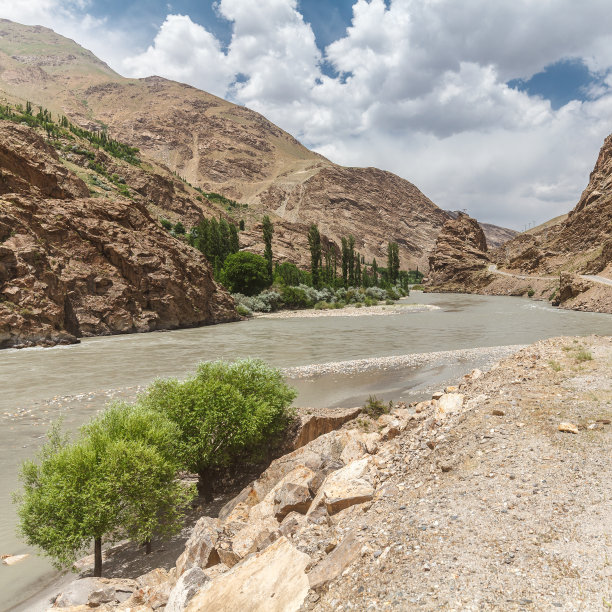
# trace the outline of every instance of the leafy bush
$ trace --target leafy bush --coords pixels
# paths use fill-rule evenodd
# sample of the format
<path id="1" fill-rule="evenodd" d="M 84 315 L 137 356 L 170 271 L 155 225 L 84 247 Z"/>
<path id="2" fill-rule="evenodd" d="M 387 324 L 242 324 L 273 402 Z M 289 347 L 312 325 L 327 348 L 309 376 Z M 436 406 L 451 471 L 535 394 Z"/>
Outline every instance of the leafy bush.
<path id="1" fill-rule="evenodd" d="M 242 304 L 237 304 L 236 309 L 236 311 L 240 316 L 251 317 L 253 314 L 252 310 L 246 306 Z"/>
<path id="2" fill-rule="evenodd" d="M 388 405 L 383 402 L 376 397 L 371 395 L 369 397 L 362 410 L 362 412 L 374 419 L 378 418 L 383 414 L 389 413 L 392 406 L 391 400 Z"/>
<path id="3" fill-rule="evenodd" d="M 366 295 L 370 297 L 379 301 L 385 300 L 387 297 L 387 292 L 383 289 L 379 287 L 370 287 L 365 290 Z"/>
<path id="4" fill-rule="evenodd" d="M 245 251 L 242 251 L 228 255 L 225 261 L 222 274 L 222 281 L 229 290 L 233 293 L 241 293 L 248 296 L 252 296 L 260 292 L 269 285 L 269 280 L 266 260 L 261 256 Z"/>
<path id="5" fill-rule="evenodd" d="M 173 226 L 173 224 L 168 220 L 164 218 L 162 218 L 161 217 L 160 222 L 163 228 L 169 231 L 172 230 Z"/>
<path id="6" fill-rule="evenodd" d="M 248 359 L 231 363 L 223 361 L 203 363 L 198 366 L 196 374 L 183 381 L 172 379 L 155 381 L 139 399 L 143 406 L 165 414 L 178 425 L 180 432 L 178 444 L 180 455 L 186 468 L 200 474 L 200 489 L 210 495 L 212 484 L 210 480 L 211 470 L 218 467 L 256 459 L 262 452 L 262 445 L 268 444 L 283 431 L 292 416 L 292 412 L 289 408 L 297 392 L 285 383 L 279 370 L 266 365 L 263 361 Z"/>
<path id="7" fill-rule="evenodd" d="M 40 547 L 53 561 L 58 568 L 70 566 L 94 539 L 95 545 L 94 576 L 102 574 L 102 539 L 112 542 L 128 537 L 140 543 L 148 542 L 154 534 L 174 534 L 181 530 L 185 507 L 193 495 L 193 491 L 175 480 L 180 461 L 176 444 L 179 434 L 179 428 L 163 415 L 140 407 L 117 404 L 82 429 L 79 439 L 70 445 L 56 427 L 51 430 L 48 442 L 39 453 L 37 462 L 25 461 L 20 472 L 24 490 L 14 498 L 18 504 L 19 530 L 29 544 Z"/>
<path id="8" fill-rule="evenodd" d="M 314 304 L 308 297 L 304 289 L 300 287 L 286 286 L 281 289 L 281 297 L 282 301 L 287 308 L 295 308 L 293 309 L 308 308 Z"/>
<path id="9" fill-rule="evenodd" d="M 275 291 L 264 291 L 256 296 L 246 296 L 240 293 L 234 294 L 232 296 L 236 303 L 244 307 L 253 312 L 269 312 L 277 310 L 281 306 L 282 302 L 281 294 Z"/>

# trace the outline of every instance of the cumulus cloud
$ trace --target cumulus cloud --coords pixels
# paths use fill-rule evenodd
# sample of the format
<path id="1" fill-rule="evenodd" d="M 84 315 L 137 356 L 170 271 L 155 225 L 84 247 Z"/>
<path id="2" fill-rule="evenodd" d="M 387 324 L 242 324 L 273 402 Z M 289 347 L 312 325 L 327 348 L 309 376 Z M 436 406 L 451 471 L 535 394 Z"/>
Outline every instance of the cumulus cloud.
<path id="1" fill-rule="evenodd" d="M 382 166 L 410 179 L 442 208 L 465 208 L 483 220 L 521 227 L 524 222 L 545 220 L 571 208 L 584 188 L 601 142 L 612 129 L 612 15 L 608 0 L 495 0 L 355 0 L 352 20 L 343 35 L 324 49 L 318 49 L 312 27 L 303 19 L 297 0 L 217 0 L 218 17 L 232 25 L 231 41 L 225 46 L 204 26 L 186 15 L 168 14 L 151 43 L 138 53 L 122 54 L 127 38 L 106 51 L 88 41 L 103 26 L 87 14 L 87 1 L 32 0 L 26 4 L 0 0 L 0 15 L 30 23 L 34 17 L 64 33 L 86 27 L 76 38 L 130 77 L 157 74 L 191 84 L 257 110 L 313 148 L 341 164 Z M 548 100 L 508 87 L 508 80 L 529 78 L 551 64 L 568 59 L 579 59 L 597 76 L 583 101 L 574 101 L 555 111 Z"/>

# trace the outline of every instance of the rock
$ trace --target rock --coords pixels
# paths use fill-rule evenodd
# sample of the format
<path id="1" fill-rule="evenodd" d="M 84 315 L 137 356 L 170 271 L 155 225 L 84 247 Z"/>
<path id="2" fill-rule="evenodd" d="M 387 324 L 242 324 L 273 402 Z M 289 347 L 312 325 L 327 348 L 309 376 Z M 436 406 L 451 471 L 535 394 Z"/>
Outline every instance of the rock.
<path id="1" fill-rule="evenodd" d="M 262 519 L 252 520 L 241 530 L 235 534 L 231 541 L 233 552 L 242 558 L 249 554 L 257 551 L 272 536 L 275 540 L 280 534 L 278 521 L 271 517 L 267 517 Z"/>
<path id="2" fill-rule="evenodd" d="M 446 393 L 439 399 L 435 409 L 434 417 L 437 422 L 444 420 L 447 416 L 458 412 L 462 409 L 464 398 L 463 394 L 451 392 L 453 393 Z"/>
<path id="3" fill-rule="evenodd" d="M 21 554 L 19 555 L 11 555 L 3 556 L 2 563 L 9 566 L 17 564 L 25 559 L 31 555 L 27 554 Z"/>
<path id="4" fill-rule="evenodd" d="M 416 404 L 415 408 L 415 412 L 418 414 L 422 412 L 431 407 L 431 402 L 427 401 L 423 401 Z"/>
<path id="5" fill-rule="evenodd" d="M 135 580 L 121 579 L 91 578 L 90 577 L 76 580 L 67 585 L 57 597 L 54 603 L 54 608 L 65 608 L 88 605 L 91 596 L 95 593 L 94 598 L 110 598 L 112 593 L 112 599 L 107 599 L 104 603 L 112 601 L 118 602 L 126 599 L 139 588 Z"/>
<path id="6" fill-rule="evenodd" d="M 447 386 L 445 389 L 445 394 L 449 394 L 458 392 L 459 389 L 458 386 L 452 385 L 451 386 Z M 440 398 L 437 399 L 441 399 L 441 396 Z"/>
<path id="7" fill-rule="evenodd" d="M 223 549 L 219 548 L 217 550 L 221 563 L 225 565 L 230 568 L 237 564 L 241 558 L 238 554 L 231 550 Z"/>
<path id="8" fill-rule="evenodd" d="M 204 516 L 198 520 L 187 543 L 184 551 L 177 560 L 176 565 L 176 577 L 178 578 L 188 569 L 195 567 L 199 567 L 203 569 L 214 565 L 220 561 L 215 547 L 218 538 L 219 520 Z"/>
<path id="9" fill-rule="evenodd" d="M 357 538 L 354 532 L 350 531 L 344 538 L 340 544 L 334 548 L 328 556 L 327 556 L 308 573 L 310 588 L 314 590 L 319 589 L 341 575 L 348 566 L 359 556 L 362 549 L 362 545 Z"/>
<path id="10" fill-rule="evenodd" d="M 239 610 L 248 610 L 252 612 L 293 612 L 300 609 L 309 592 L 309 582 L 304 570 L 310 562 L 310 557 L 294 548 L 285 537 L 281 537 L 264 551 L 253 555 L 213 581 L 206 584 L 187 606 L 186 612 L 200 612 L 207 610 L 218 612 L 235 612 Z"/>
<path id="11" fill-rule="evenodd" d="M 325 414 L 306 415 L 301 418 L 302 422 L 293 444 L 293 449 L 299 449 L 318 437 L 322 435 L 338 429 L 345 423 L 357 417 L 361 412 L 361 407 L 356 408 L 335 410 Z"/>
<path id="12" fill-rule="evenodd" d="M 115 600 L 116 591 L 114 587 L 110 585 L 106 586 L 91 592 L 88 598 L 87 604 L 91 607 L 97 607 L 105 603 L 114 602 Z"/>
<path id="13" fill-rule="evenodd" d="M 437 391 L 432 394 L 432 399 L 435 400 L 439 400 L 444 394 L 444 392 L 442 391 Z"/>
<path id="14" fill-rule="evenodd" d="M 578 434 L 579 432 L 578 428 L 575 424 L 568 422 L 561 422 L 558 426 L 558 430 L 561 432 L 565 432 L 569 433 Z"/>
<path id="15" fill-rule="evenodd" d="M 340 457 L 340 460 L 346 465 L 356 460 L 361 458 L 368 453 L 366 446 L 362 440 L 361 440 L 355 435 L 347 444 L 344 448 Z"/>
<path id="16" fill-rule="evenodd" d="M 495 409 L 490 413 L 494 416 L 503 416 L 505 415 L 505 411 L 500 409 Z"/>
<path id="17" fill-rule="evenodd" d="M 188 604 L 195 595 L 209 579 L 206 576 L 201 568 L 197 567 L 193 567 L 183 573 L 170 593 L 168 599 L 164 612 L 183 612 Z"/>
<path id="18" fill-rule="evenodd" d="M 477 380 L 482 377 L 483 373 L 480 369 L 476 368 L 477 369 L 474 369 L 468 374 L 464 376 L 464 379 L 468 381 L 473 381 Z"/>
<path id="19" fill-rule="evenodd" d="M 282 485 L 276 492 L 274 500 L 274 516 L 279 522 L 283 520 L 287 514 L 293 511 L 305 514 L 307 511 L 313 499 L 308 486 L 289 482 Z"/>
<path id="20" fill-rule="evenodd" d="M 154 609 L 165 605 L 168 600 L 169 595 L 176 581 L 175 577 L 163 568 L 157 568 L 141 576 L 136 579 L 139 587 L 137 592 L 134 593 L 133 598 L 138 597 L 138 602 L 149 605 Z"/>
<path id="21" fill-rule="evenodd" d="M 365 458 L 354 462 L 329 475 L 323 483 L 311 505 L 308 515 L 310 515 L 320 507 L 324 505 L 330 515 L 353 505 L 363 503 L 372 499 L 374 495 L 374 488 L 371 483 L 364 479 L 370 467 L 369 459 Z"/>
<path id="22" fill-rule="evenodd" d="M 283 535 L 288 538 L 292 537 L 304 524 L 306 521 L 305 515 L 295 512 L 290 512 L 283 520 L 281 524 L 279 529 L 282 534 Z"/>

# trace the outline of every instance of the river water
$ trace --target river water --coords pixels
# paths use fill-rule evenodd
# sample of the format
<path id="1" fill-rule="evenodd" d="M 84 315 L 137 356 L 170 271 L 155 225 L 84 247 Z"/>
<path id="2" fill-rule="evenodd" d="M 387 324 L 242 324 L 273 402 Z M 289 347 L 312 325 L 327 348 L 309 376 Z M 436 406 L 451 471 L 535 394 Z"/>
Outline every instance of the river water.
<path id="1" fill-rule="evenodd" d="M 0 521 L 0 554 L 34 553 L 15 536 L 16 517 L 10 494 L 17 489 L 19 464 L 39 449 L 50 422 L 61 416 L 66 429 L 75 429 L 112 399 L 131 398 L 155 377 L 186 376 L 199 361 L 220 358 L 258 357 L 283 368 L 358 359 L 531 343 L 539 339 L 561 335 L 612 335 L 612 315 L 563 311 L 521 298 L 415 293 L 403 302 L 437 305 L 440 309 L 386 316 L 333 317 L 254 320 L 188 330 L 86 339 L 74 346 L 0 351 L 0 505 L 3 509 Z M 488 352 L 464 351 L 447 358 L 415 363 L 409 366 L 356 373 L 329 372 L 323 375 L 292 378 L 290 382 L 299 389 L 297 405 L 321 407 L 361 405 L 372 392 L 381 398 L 407 401 L 423 398 L 433 387 L 491 362 Z M 0 611 L 9 610 L 43 588 L 57 576 L 46 559 L 33 555 L 15 566 L 0 565 Z"/>

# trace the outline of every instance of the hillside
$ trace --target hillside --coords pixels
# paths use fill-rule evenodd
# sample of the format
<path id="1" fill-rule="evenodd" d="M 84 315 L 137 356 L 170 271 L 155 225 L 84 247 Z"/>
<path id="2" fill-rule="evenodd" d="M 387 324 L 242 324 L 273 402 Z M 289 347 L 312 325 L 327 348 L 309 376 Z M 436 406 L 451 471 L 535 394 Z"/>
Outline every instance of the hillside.
<path id="1" fill-rule="evenodd" d="M 46 143 L 38 129 L 8 121 L 0 122 L 0 347 L 77 342 L 78 337 L 176 328 L 229 321 L 237 319 L 231 297 L 214 282 L 209 264 L 201 254 L 164 230 L 149 209 L 157 209 L 167 198 L 174 206 L 179 205 L 196 219 L 203 215 L 186 191 L 163 174 L 113 158 L 68 133 L 53 140 L 55 146 Z M 157 204 L 144 205 L 154 197 Z"/>
<path id="2" fill-rule="evenodd" d="M 433 247 L 436 235 L 448 216 L 408 181 L 374 168 L 344 168 L 307 149 L 291 136 L 257 113 L 235 105 L 192 87 L 157 77 L 138 79 L 124 79 L 79 45 L 45 28 L 24 26 L 4 20 L 0 22 L 0 95 L 13 102 L 31 101 L 88 129 L 106 126 L 113 137 L 139 148 L 145 156 L 167 167 L 206 192 L 217 192 L 249 206 L 239 212 L 250 228 L 265 212 L 284 225 L 285 231 L 294 233 L 296 243 L 303 242 L 298 235 L 305 225 L 318 221 L 322 232 L 337 243 L 341 237 L 353 233 L 358 250 L 368 258 L 384 259 L 389 240 L 398 241 L 402 267 L 427 266 L 428 253 Z M 303 260 L 304 253 L 296 254 L 295 261 Z"/>

